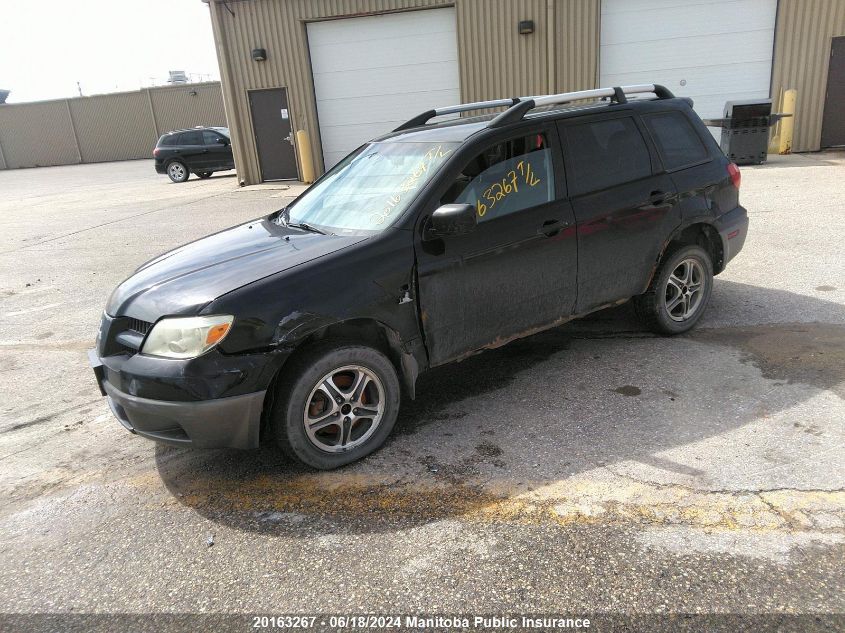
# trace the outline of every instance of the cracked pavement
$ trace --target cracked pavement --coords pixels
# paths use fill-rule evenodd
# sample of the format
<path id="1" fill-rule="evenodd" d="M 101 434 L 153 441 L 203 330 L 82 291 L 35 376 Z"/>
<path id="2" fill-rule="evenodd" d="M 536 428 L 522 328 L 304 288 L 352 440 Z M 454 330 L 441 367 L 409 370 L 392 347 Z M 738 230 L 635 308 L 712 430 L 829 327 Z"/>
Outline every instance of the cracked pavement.
<path id="1" fill-rule="evenodd" d="M 269 446 L 255 453 L 180 450 L 159 446 L 125 432 L 110 414 L 86 363 L 100 313 L 112 288 L 142 262 L 170 247 L 279 208 L 298 188 L 264 187 L 238 189 L 233 175 L 172 185 L 145 161 L 0 172 L 0 390 L 0 491 L 0 609 L 4 612 L 220 612 L 551 613 L 841 613 L 845 608 L 845 262 L 842 258 L 844 157 L 840 153 L 773 158 L 768 166 L 743 168 L 742 200 L 752 220 L 745 249 L 716 280 L 709 310 L 694 333 L 669 340 L 642 332 L 626 305 L 433 371 L 420 378 L 417 401 L 404 403 L 394 436 L 380 452 L 339 472 L 313 473 L 288 464 Z"/>

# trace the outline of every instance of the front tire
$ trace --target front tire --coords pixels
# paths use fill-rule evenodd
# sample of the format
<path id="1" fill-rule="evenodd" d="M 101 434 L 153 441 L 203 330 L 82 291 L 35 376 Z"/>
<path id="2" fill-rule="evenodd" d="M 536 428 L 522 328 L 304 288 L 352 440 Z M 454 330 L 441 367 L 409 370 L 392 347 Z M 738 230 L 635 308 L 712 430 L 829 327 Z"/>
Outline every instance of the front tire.
<path id="1" fill-rule="evenodd" d="M 180 161 L 174 160 L 169 163 L 167 167 L 167 173 L 172 182 L 177 183 L 185 182 L 189 178 L 190 174 L 186 165 Z"/>
<path id="2" fill-rule="evenodd" d="M 400 386 L 395 367 L 384 354 L 370 347 L 334 342 L 319 343 L 307 351 L 288 368 L 279 382 L 281 391 L 271 415 L 271 424 L 276 443 L 288 455 L 308 466 L 322 470 L 334 469 L 362 458 L 380 447 L 394 428 L 400 405 Z"/>
<path id="3" fill-rule="evenodd" d="M 702 317 L 710 298 L 713 284 L 713 267 L 711 258 L 707 251 L 698 246 L 683 246 L 665 256 L 648 291 L 634 298 L 633 302 L 636 313 L 646 327 L 660 334 L 674 335 L 686 332 L 693 328 Z"/>

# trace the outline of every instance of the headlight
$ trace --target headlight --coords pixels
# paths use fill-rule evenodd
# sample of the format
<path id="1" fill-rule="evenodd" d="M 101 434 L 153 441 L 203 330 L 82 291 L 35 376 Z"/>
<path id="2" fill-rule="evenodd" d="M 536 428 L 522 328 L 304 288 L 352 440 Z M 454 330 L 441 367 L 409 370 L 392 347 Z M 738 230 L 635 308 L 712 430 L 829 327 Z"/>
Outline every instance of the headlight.
<path id="1" fill-rule="evenodd" d="M 216 345 L 225 338 L 235 317 L 228 315 L 179 318 L 166 318 L 157 322 L 147 337 L 141 350 L 143 354 L 179 359 L 193 358 L 202 354 Z"/>

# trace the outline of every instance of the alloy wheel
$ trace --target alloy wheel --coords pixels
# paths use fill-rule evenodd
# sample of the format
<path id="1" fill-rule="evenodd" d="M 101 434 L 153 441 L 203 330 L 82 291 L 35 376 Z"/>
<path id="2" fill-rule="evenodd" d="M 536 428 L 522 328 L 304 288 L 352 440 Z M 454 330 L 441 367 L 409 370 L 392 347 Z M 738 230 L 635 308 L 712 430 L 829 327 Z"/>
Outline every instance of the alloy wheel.
<path id="1" fill-rule="evenodd" d="M 307 436 L 318 449 L 328 452 L 345 452 L 364 444 L 372 435 L 379 425 L 384 413 L 385 392 L 382 383 L 374 372 L 359 365 L 350 365 L 335 369 L 321 378 L 311 392 L 306 402 L 303 420 Z"/>
<path id="2" fill-rule="evenodd" d="M 692 258 L 688 258 L 681 261 L 673 270 L 668 278 L 665 290 L 665 308 L 670 318 L 677 322 L 685 321 L 692 317 L 700 307 L 705 287 L 705 277 L 704 270 L 700 262 Z"/>
<path id="3" fill-rule="evenodd" d="M 185 170 L 184 166 L 180 163 L 171 163 L 168 167 L 168 175 L 175 181 L 180 181 L 184 179 L 185 175 Z"/>

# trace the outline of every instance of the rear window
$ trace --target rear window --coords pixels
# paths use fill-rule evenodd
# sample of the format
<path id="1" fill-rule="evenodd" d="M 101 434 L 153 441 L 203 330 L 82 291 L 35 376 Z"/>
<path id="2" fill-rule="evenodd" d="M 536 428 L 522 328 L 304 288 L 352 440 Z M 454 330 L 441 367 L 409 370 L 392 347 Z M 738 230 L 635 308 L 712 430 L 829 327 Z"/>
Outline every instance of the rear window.
<path id="1" fill-rule="evenodd" d="M 674 170 L 700 162 L 708 158 L 708 152 L 698 135 L 686 117 L 681 112 L 667 112 L 643 116 L 644 120 L 657 146 L 666 170 Z"/>
<path id="2" fill-rule="evenodd" d="M 158 142 L 158 146 L 168 146 L 177 145 L 178 135 L 170 134 L 166 134 L 161 136 Z"/>
<path id="3" fill-rule="evenodd" d="M 651 167 L 648 149 L 633 119 L 629 117 L 624 117 L 574 125 L 566 127 L 566 137 L 572 164 L 568 172 L 574 176 L 574 194 L 581 194 L 596 191 L 649 176 L 651 172 Z"/>
<path id="4" fill-rule="evenodd" d="M 184 132 L 180 135 L 180 139 L 179 144 L 184 145 L 203 145 L 202 132 L 198 131 L 191 131 L 189 132 Z"/>

